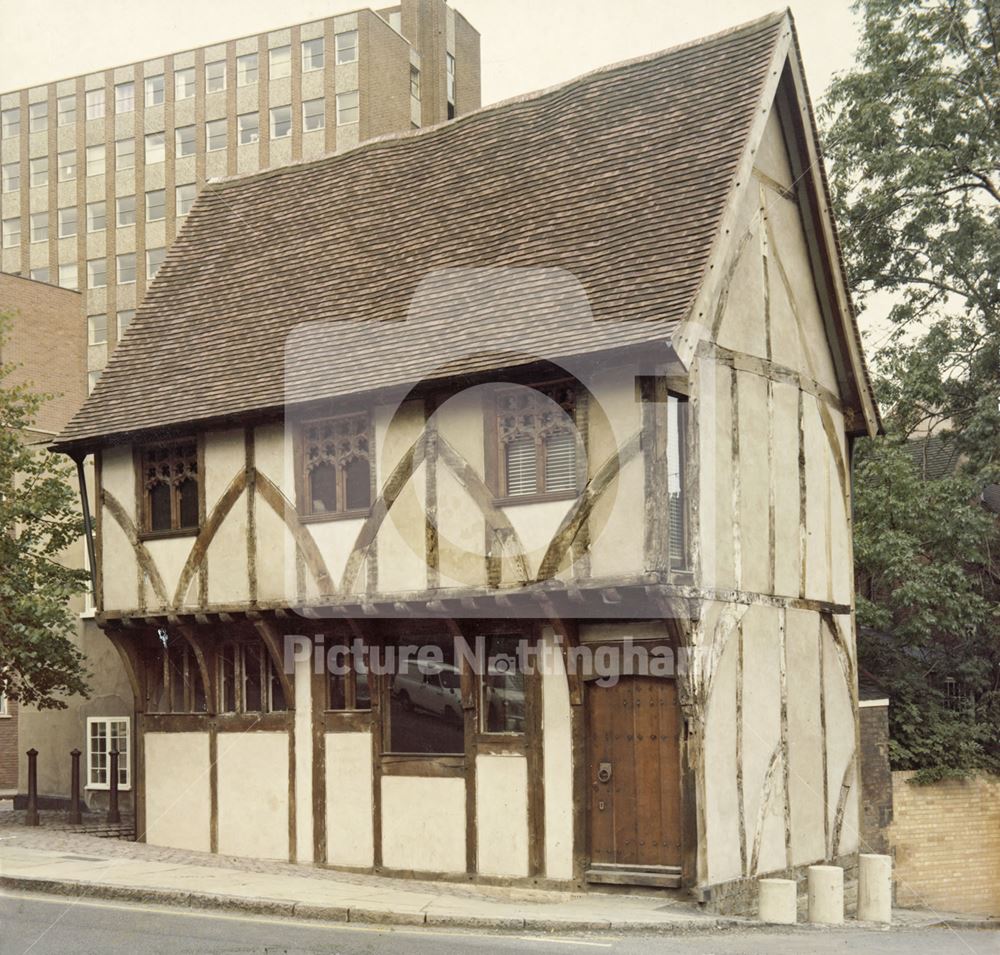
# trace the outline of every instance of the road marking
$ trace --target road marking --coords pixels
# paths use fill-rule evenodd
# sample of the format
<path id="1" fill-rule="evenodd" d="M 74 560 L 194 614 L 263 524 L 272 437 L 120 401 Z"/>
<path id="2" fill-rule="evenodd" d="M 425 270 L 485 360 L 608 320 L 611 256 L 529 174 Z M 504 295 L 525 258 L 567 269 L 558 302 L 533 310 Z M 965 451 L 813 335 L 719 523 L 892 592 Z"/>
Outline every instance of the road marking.
<path id="1" fill-rule="evenodd" d="M 484 930 L 480 932 L 463 930 L 442 931 L 429 927 L 422 928 L 391 925 L 376 925 L 364 923 L 297 919 L 293 916 L 279 918 L 248 913 L 233 915 L 218 911 L 178 908 L 137 903 L 123 904 L 95 898 L 85 899 L 78 897 L 54 897 L 38 893 L 0 891 L 0 899 L 25 900 L 66 907 L 77 905 L 132 912 L 138 911 L 162 915 L 243 922 L 248 921 L 279 926 L 293 925 L 321 930 L 337 930 L 383 934 L 390 933 L 406 935 L 447 937 L 452 938 L 480 938 L 487 937 L 543 944 L 547 943 L 611 948 L 614 943 L 592 941 L 569 937 L 547 936 L 508 935 Z"/>

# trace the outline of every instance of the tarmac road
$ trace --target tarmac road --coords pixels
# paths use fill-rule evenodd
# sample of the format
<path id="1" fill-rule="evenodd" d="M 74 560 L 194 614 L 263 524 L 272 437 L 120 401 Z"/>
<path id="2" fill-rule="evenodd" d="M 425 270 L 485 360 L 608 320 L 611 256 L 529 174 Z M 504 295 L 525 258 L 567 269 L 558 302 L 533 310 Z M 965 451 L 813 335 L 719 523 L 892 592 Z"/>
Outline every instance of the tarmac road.
<path id="1" fill-rule="evenodd" d="M 15 893 L 0 893 L 0 955 L 161 955 L 320 955 L 458 955 L 462 953 L 524 952 L 536 955 L 566 955 L 570 952 L 621 955 L 803 955 L 807 953 L 869 953 L 911 955 L 950 953 L 981 955 L 1000 952 L 1000 932 L 944 929 L 869 931 L 853 928 L 832 931 L 802 928 L 780 933 L 755 931 L 744 933 L 686 937 L 532 936 L 343 925 L 176 909 L 136 904 L 89 901 Z"/>

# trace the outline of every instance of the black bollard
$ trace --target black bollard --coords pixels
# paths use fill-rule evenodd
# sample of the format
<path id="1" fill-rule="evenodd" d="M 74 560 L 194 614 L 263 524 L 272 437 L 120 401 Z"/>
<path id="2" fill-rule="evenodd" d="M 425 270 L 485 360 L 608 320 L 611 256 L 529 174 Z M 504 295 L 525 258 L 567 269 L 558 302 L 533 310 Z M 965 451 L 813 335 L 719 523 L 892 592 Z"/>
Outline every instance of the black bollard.
<path id="1" fill-rule="evenodd" d="M 69 818 L 70 824 L 81 824 L 82 820 L 80 808 L 80 761 L 81 751 L 78 749 L 73 749 L 70 754 L 72 762 L 71 767 L 71 804 Z"/>
<path id="2" fill-rule="evenodd" d="M 118 824 L 121 822 L 118 801 L 118 768 L 119 752 L 115 746 L 109 752 L 110 765 L 109 770 L 110 774 L 109 781 L 110 786 L 107 819 L 107 824 Z"/>
<path id="3" fill-rule="evenodd" d="M 29 826 L 39 826 L 37 783 L 37 761 L 38 751 L 32 748 L 27 751 L 28 763 L 28 794 L 25 824 Z"/>

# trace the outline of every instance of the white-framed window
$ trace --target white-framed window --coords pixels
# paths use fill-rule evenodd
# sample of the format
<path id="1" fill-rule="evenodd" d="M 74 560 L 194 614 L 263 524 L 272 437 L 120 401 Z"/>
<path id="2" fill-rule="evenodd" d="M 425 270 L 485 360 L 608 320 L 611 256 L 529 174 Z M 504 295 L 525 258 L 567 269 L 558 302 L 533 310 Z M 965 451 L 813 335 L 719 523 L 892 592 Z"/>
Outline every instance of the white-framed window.
<path id="1" fill-rule="evenodd" d="M 105 90 L 102 88 L 86 91 L 85 98 L 86 120 L 92 120 L 104 118 L 105 114 Z"/>
<path id="2" fill-rule="evenodd" d="M 87 176 L 94 176 L 105 174 L 105 163 L 106 149 L 103 144 L 88 146 L 86 150 Z"/>
<path id="3" fill-rule="evenodd" d="M 20 184 L 20 165 L 17 161 L 5 164 L 0 169 L 0 183 L 2 183 L 2 191 L 6 193 L 19 190 Z"/>
<path id="4" fill-rule="evenodd" d="M 64 208 L 58 209 L 58 234 L 60 238 L 74 237 L 77 233 L 77 208 L 73 206 Z"/>
<path id="5" fill-rule="evenodd" d="M 146 192 L 145 196 L 146 214 L 146 221 L 150 222 L 164 219 L 166 212 L 165 190 L 154 190 Z"/>
<path id="6" fill-rule="evenodd" d="M 358 31 L 354 30 L 337 34 L 335 38 L 336 54 L 336 63 L 339 65 L 357 61 L 358 57 Z"/>
<path id="7" fill-rule="evenodd" d="M 0 112 L 0 134 L 4 137 L 11 137 L 19 134 L 20 130 L 20 108 L 14 107 Z"/>
<path id="8" fill-rule="evenodd" d="M 48 128 L 48 101 L 41 101 L 29 105 L 29 132 L 45 132 Z"/>
<path id="9" fill-rule="evenodd" d="M 302 71 L 307 72 L 319 70 L 324 67 L 325 58 L 324 37 L 318 37 L 301 41 Z"/>
<path id="10" fill-rule="evenodd" d="M 43 156 L 29 160 L 29 181 L 31 187 L 44 186 L 48 184 L 48 156 Z"/>
<path id="11" fill-rule="evenodd" d="M 103 344 L 107 342 L 107 314 L 100 314 L 98 315 L 89 315 L 87 320 L 88 322 L 88 343 L 91 345 Z"/>
<path id="12" fill-rule="evenodd" d="M 65 151 L 57 155 L 58 169 L 58 179 L 60 182 L 76 180 L 77 175 L 77 155 L 75 150 Z"/>
<path id="13" fill-rule="evenodd" d="M 58 285 L 63 288 L 76 290 L 78 287 L 78 269 L 76 263 L 65 263 L 59 265 L 58 269 L 59 279 Z"/>
<path id="14" fill-rule="evenodd" d="M 0 717 L 6 717 L 10 716 L 7 699 L 5 694 L 0 693 Z"/>
<path id="15" fill-rule="evenodd" d="M 355 90 L 349 92 L 339 93 L 336 97 L 336 105 L 337 125 L 341 126 L 359 123 L 359 92 Z"/>
<path id="16" fill-rule="evenodd" d="M 450 53 L 446 53 L 447 89 L 447 101 L 453 107 L 455 103 L 456 77 L 456 63 L 454 55 Z"/>
<path id="17" fill-rule="evenodd" d="M 190 211 L 196 197 L 196 185 L 192 183 L 175 186 L 175 198 L 176 216 L 181 217 L 186 216 Z"/>
<path id="18" fill-rule="evenodd" d="M 133 112 L 135 107 L 135 91 L 134 82 L 130 81 L 115 85 L 115 110 L 116 114 L 121 114 Z"/>
<path id="19" fill-rule="evenodd" d="M 206 122 L 206 143 L 207 151 L 215 151 L 227 149 L 227 123 L 225 119 L 220 119 Z"/>
<path id="20" fill-rule="evenodd" d="M 189 126 L 180 127 L 175 130 L 175 154 L 177 158 L 180 158 L 194 155 L 196 150 L 196 128 L 193 124 Z"/>
<path id="21" fill-rule="evenodd" d="M 134 309 L 118 311 L 117 316 L 117 339 L 121 339 L 130 323 L 134 319 L 135 313 Z"/>
<path id="22" fill-rule="evenodd" d="M 135 141 L 133 137 L 116 141 L 115 148 L 115 165 L 116 171 L 126 170 L 134 168 L 135 160 Z"/>
<path id="23" fill-rule="evenodd" d="M 237 73 L 237 87 L 243 87 L 257 84 L 259 71 L 258 66 L 258 53 L 250 53 L 237 57 L 236 61 Z"/>
<path id="24" fill-rule="evenodd" d="M 273 48 L 269 50 L 269 79 L 276 79 L 290 76 L 291 72 L 291 49 L 289 45 Z"/>
<path id="25" fill-rule="evenodd" d="M 106 203 L 103 199 L 92 203 L 88 203 L 86 207 L 87 221 L 87 229 L 88 233 L 105 231 L 106 227 Z"/>
<path id="26" fill-rule="evenodd" d="M 419 100 L 421 96 L 421 80 L 420 71 L 418 67 L 411 65 L 410 72 L 410 88 L 411 96 Z"/>
<path id="27" fill-rule="evenodd" d="M 157 273 L 165 258 L 166 252 L 165 246 L 146 250 L 146 274 L 147 280 L 152 280 Z"/>
<path id="28" fill-rule="evenodd" d="M 21 241 L 21 221 L 20 217 L 11 217 L 13 218 L 4 219 L 0 225 L 0 240 L 3 248 L 13 248 L 19 246 Z"/>
<path id="29" fill-rule="evenodd" d="M 76 95 L 71 95 L 62 97 L 57 100 L 57 107 L 58 127 L 74 124 L 76 120 Z"/>
<path id="30" fill-rule="evenodd" d="M 49 270 L 47 266 L 30 270 L 30 277 L 32 281 L 47 283 L 49 282 Z"/>
<path id="31" fill-rule="evenodd" d="M 34 243 L 47 241 L 48 237 L 49 217 L 48 212 L 41 212 L 30 215 L 30 241 Z"/>
<path id="32" fill-rule="evenodd" d="M 183 100 L 195 97 L 196 73 L 194 67 L 184 69 L 176 70 L 174 74 L 175 86 L 175 100 Z"/>
<path id="33" fill-rule="evenodd" d="M 164 76 L 162 74 L 153 76 L 146 77 L 144 81 L 145 101 L 145 105 L 149 107 L 163 104 L 165 97 L 165 85 Z"/>
<path id="34" fill-rule="evenodd" d="M 102 257 L 95 259 L 87 260 L 88 288 L 92 289 L 106 287 L 107 272 L 106 259 Z"/>
<path id="35" fill-rule="evenodd" d="M 116 197 L 116 222 L 118 227 L 130 226 L 135 224 L 135 195 Z"/>
<path id="36" fill-rule="evenodd" d="M 270 109 L 270 133 L 271 139 L 277 139 L 284 138 L 291 135 L 292 119 L 291 106 L 289 105 L 274 107 Z"/>
<path id="37" fill-rule="evenodd" d="M 130 720 L 126 717 L 87 717 L 87 789 L 110 789 L 110 751 L 116 748 L 119 754 L 118 763 L 118 789 L 123 790 L 131 789 L 130 762 Z"/>
<path id="38" fill-rule="evenodd" d="M 224 91 L 226 87 L 226 64 L 225 60 L 220 60 L 205 64 L 205 80 L 206 92 L 210 93 Z"/>
<path id="39" fill-rule="evenodd" d="M 145 161 L 147 165 L 157 163 L 161 163 L 165 161 L 165 135 L 163 131 L 145 134 Z"/>
<path id="40" fill-rule="evenodd" d="M 136 258 L 135 253 L 122 253 L 117 255 L 116 262 L 117 280 L 118 284 L 134 284 L 136 280 Z"/>
<path id="41" fill-rule="evenodd" d="M 259 141 L 259 113 L 247 113 L 239 116 L 237 121 L 238 131 L 238 144 L 245 145 L 256 143 Z"/>
<path id="42" fill-rule="evenodd" d="M 303 130 L 307 131 L 322 130 L 325 126 L 325 100 L 321 98 L 304 101 L 302 105 L 303 117 Z"/>

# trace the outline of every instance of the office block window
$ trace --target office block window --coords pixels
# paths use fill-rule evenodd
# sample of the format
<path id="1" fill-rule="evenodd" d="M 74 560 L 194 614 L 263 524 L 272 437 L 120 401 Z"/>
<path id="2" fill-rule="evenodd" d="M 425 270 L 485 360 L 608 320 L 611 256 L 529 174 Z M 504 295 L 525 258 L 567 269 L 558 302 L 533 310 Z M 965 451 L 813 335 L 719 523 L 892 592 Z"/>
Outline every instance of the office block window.
<path id="1" fill-rule="evenodd" d="M 182 127 L 175 129 L 175 154 L 177 158 L 180 158 L 194 155 L 196 150 L 196 128 L 193 124 L 189 126 Z"/>
<path id="2" fill-rule="evenodd" d="M 87 91 L 85 97 L 86 119 L 91 120 L 102 119 L 105 115 L 105 90 L 102 88 Z"/>
<path id="3" fill-rule="evenodd" d="M 178 185 L 175 190 L 175 200 L 176 214 L 179 218 L 188 214 L 193 204 L 196 197 L 196 187 L 194 183 Z"/>
<path id="4" fill-rule="evenodd" d="M 48 240 L 48 212 L 41 212 L 30 215 L 30 242 L 42 242 Z"/>
<path id="5" fill-rule="evenodd" d="M 241 145 L 257 143 L 259 139 L 259 113 L 249 113 L 238 116 L 238 140 Z"/>
<path id="6" fill-rule="evenodd" d="M 134 310 L 122 310 L 117 313 L 117 338 L 120 340 L 136 314 Z"/>
<path id="7" fill-rule="evenodd" d="M 106 259 L 102 257 L 97 259 L 91 259 L 87 261 L 88 288 L 92 289 L 106 287 Z"/>
<path id="8" fill-rule="evenodd" d="M 278 139 L 286 137 L 291 134 L 291 106 L 279 106 L 270 109 L 270 134 L 272 139 Z"/>
<path id="9" fill-rule="evenodd" d="M 207 151 L 213 151 L 224 150 L 227 145 L 227 125 L 225 119 L 210 121 L 206 123 L 206 133 Z"/>
<path id="10" fill-rule="evenodd" d="M 324 41 L 323 37 L 319 37 L 302 41 L 301 45 L 302 67 L 303 72 L 308 72 L 322 69 L 324 66 L 325 56 Z"/>
<path id="11" fill-rule="evenodd" d="M 163 131 L 151 133 L 145 135 L 145 160 L 147 165 L 151 164 L 160 163 L 165 161 L 165 135 Z"/>
<path id="12" fill-rule="evenodd" d="M 269 79 L 275 79 L 291 76 L 291 65 L 290 46 L 285 46 L 273 48 L 269 50 Z"/>
<path id="13" fill-rule="evenodd" d="M 251 53 L 237 57 L 236 63 L 237 71 L 237 87 L 243 87 L 258 84 L 258 54 Z"/>
<path id="14" fill-rule="evenodd" d="M 195 97 L 196 75 L 194 67 L 177 70 L 174 72 L 175 88 L 175 100 L 179 101 Z"/>
<path id="15" fill-rule="evenodd" d="M 146 276 L 148 280 L 152 280 L 157 273 L 165 258 L 166 249 L 162 247 L 146 250 Z"/>
<path id="16" fill-rule="evenodd" d="M 45 101 L 29 104 L 29 132 L 45 132 L 48 128 L 48 102 Z"/>
<path id="17" fill-rule="evenodd" d="M 95 145 L 87 147 L 86 151 L 87 177 L 105 174 L 105 145 Z"/>
<path id="18" fill-rule="evenodd" d="M 0 111 L 0 134 L 4 137 L 11 137 L 19 134 L 20 130 L 20 109 L 16 107 Z"/>
<path id="19" fill-rule="evenodd" d="M 446 53 L 447 87 L 446 85 L 448 106 L 454 107 L 456 91 L 456 63 L 455 58 L 451 53 Z M 449 118 L 454 118 L 454 108 L 449 108 Z"/>
<path id="20" fill-rule="evenodd" d="M 87 204 L 86 208 L 87 218 L 87 229 L 89 233 L 105 231 L 106 227 L 106 204 L 104 200 L 92 202 Z"/>
<path id="21" fill-rule="evenodd" d="M 76 119 L 76 95 L 71 95 L 62 97 L 57 100 L 57 117 L 58 126 L 66 126 L 75 123 Z"/>
<path id="22" fill-rule="evenodd" d="M 75 150 L 58 153 L 57 159 L 58 165 L 58 181 L 62 182 L 75 180 L 77 176 L 77 155 Z"/>
<path id="23" fill-rule="evenodd" d="M 19 246 L 21 241 L 21 234 L 20 217 L 14 217 L 2 220 L 2 225 L 0 225 L 0 240 L 3 248 L 13 248 Z"/>
<path id="24" fill-rule="evenodd" d="M 107 342 L 107 317 L 105 314 L 88 316 L 88 343 L 91 345 L 103 344 Z"/>
<path id="25" fill-rule="evenodd" d="M 135 142 L 133 138 L 117 140 L 115 147 L 115 168 L 119 171 L 134 168 Z"/>
<path id="26" fill-rule="evenodd" d="M 421 82 L 420 71 L 417 67 L 411 65 L 410 74 L 410 88 L 411 96 L 419 100 L 421 95 L 421 91 L 420 82 Z"/>
<path id="27" fill-rule="evenodd" d="M 223 91 L 226 87 L 226 61 L 220 60 L 205 64 L 205 80 L 206 92 L 210 93 Z"/>
<path id="28" fill-rule="evenodd" d="M 31 187 L 43 186 L 48 184 L 48 157 L 39 157 L 34 159 L 29 159 L 29 179 Z"/>
<path id="29" fill-rule="evenodd" d="M 59 276 L 58 283 L 60 287 L 75 290 L 78 288 L 78 269 L 76 263 L 59 264 L 58 270 Z"/>
<path id="30" fill-rule="evenodd" d="M 136 258 L 135 253 L 124 253 L 117 255 L 116 260 L 117 280 L 118 284 L 134 284 L 136 280 Z"/>
<path id="31" fill-rule="evenodd" d="M 341 33 L 336 35 L 335 41 L 336 49 L 336 62 L 338 65 L 357 61 L 358 57 L 358 31 L 354 30 Z"/>
<path id="32" fill-rule="evenodd" d="M 146 107 L 150 107 L 163 104 L 165 97 L 165 84 L 164 77 L 162 74 L 144 78 L 145 102 Z"/>
<path id="33" fill-rule="evenodd" d="M 117 197 L 116 202 L 116 222 L 119 227 L 134 225 L 135 221 L 135 195 Z"/>
<path id="34" fill-rule="evenodd" d="M 49 282 L 49 271 L 48 267 L 39 267 L 41 268 L 31 269 L 29 274 L 32 281 L 47 283 Z"/>
<path id="35" fill-rule="evenodd" d="M 356 90 L 348 92 L 337 94 L 336 101 L 337 125 L 341 126 L 359 123 L 359 92 Z"/>
<path id="36" fill-rule="evenodd" d="M 165 190 L 154 190 L 146 192 L 145 198 L 146 212 L 146 220 L 149 222 L 161 220 L 165 218 Z"/>
<path id="37" fill-rule="evenodd" d="M 0 168 L 0 184 L 2 184 L 2 191 L 6 193 L 18 190 L 20 185 L 20 164 L 16 161 L 11 163 L 5 164 Z"/>
<path id="38" fill-rule="evenodd" d="M 322 130 L 325 126 L 325 103 L 324 99 L 320 98 L 302 102 L 303 116 L 303 128 L 305 131 Z"/>
<path id="39" fill-rule="evenodd" d="M 64 208 L 58 209 L 58 234 L 60 238 L 67 238 L 77 235 L 77 208 L 73 206 Z"/>
<path id="40" fill-rule="evenodd" d="M 115 110 L 116 114 L 122 114 L 133 112 L 135 107 L 135 91 L 134 82 L 131 81 L 115 85 Z"/>

